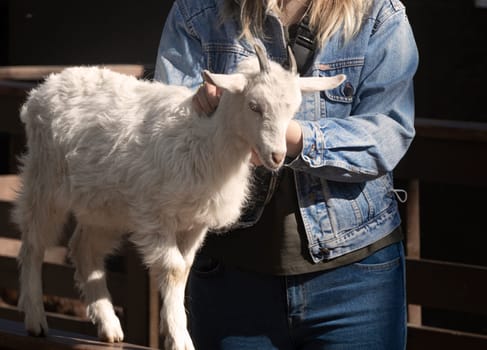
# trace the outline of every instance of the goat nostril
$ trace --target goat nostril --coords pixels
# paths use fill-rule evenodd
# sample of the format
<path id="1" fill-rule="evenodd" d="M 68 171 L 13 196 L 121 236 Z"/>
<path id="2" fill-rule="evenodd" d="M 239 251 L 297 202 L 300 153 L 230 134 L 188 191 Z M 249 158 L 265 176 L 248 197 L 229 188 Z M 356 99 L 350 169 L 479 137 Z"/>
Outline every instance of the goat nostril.
<path id="1" fill-rule="evenodd" d="M 286 155 L 283 153 L 277 153 L 273 152 L 272 154 L 272 158 L 275 163 L 280 165 Z"/>

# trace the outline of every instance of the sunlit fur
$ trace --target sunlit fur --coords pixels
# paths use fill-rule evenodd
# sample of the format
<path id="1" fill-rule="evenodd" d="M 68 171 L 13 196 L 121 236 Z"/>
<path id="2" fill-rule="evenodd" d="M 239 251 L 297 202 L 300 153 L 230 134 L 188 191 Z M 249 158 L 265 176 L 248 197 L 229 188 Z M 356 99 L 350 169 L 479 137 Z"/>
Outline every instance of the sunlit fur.
<path id="1" fill-rule="evenodd" d="M 301 100 L 300 85 L 306 90 L 330 88 L 339 85 L 344 78 L 300 78 L 273 62 L 269 73 L 261 74 L 256 58 L 242 62 L 239 73 L 228 75 L 204 74 L 224 90 L 218 109 L 211 117 L 199 115 L 193 110 L 191 100 L 193 92 L 186 88 L 139 80 L 104 69 L 89 67 L 71 68 L 52 76 L 31 93 L 20 114 L 26 129 L 28 150 L 22 160 L 21 178 L 23 185 L 13 211 L 13 218 L 22 231 L 22 245 L 19 257 L 21 291 L 19 305 L 25 312 L 25 324 L 28 331 L 35 335 L 45 334 L 48 329 L 42 301 L 41 267 L 45 250 L 57 243 L 68 215 L 71 211 L 77 219 L 77 226 L 69 245 L 76 270 L 75 277 L 87 305 L 87 314 L 97 326 L 99 338 L 115 343 L 123 339 L 123 331 L 114 311 L 106 284 L 104 258 L 117 247 L 123 235 L 131 231 L 129 238 L 136 246 L 159 284 L 162 298 L 161 327 L 166 349 L 194 349 L 185 324 L 184 291 L 189 269 L 208 229 L 225 227 L 237 220 L 249 192 L 251 149 L 255 150 L 266 167 L 273 171 L 281 167 L 286 149 L 285 131 Z M 250 102 L 259 104 L 262 114 L 249 109 Z"/>

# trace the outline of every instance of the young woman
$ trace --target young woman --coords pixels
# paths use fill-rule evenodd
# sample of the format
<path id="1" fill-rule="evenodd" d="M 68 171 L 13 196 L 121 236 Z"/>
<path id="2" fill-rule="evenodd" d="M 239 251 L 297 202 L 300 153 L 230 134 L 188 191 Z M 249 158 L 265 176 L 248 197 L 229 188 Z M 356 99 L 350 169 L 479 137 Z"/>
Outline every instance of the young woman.
<path id="1" fill-rule="evenodd" d="M 204 68 L 219 73 L 232 72 L 241 60 L 253 54 L 253 42 L 263 45 L 271 59 L 282 63 L 287 62 L 287 45 L 293 48 L 302 76 L 347 74 L 346 82 L 334 90 L 304 96 L 301 109 L 288 128 L 288 156 L 284 168 L 277 174 L 266 172 L 256 161 L 254 194 L 237 227 L 224 234 L 210 234 L 194 264 L 188 288 L 190 331 L 197 349 L 342 349 L 393 350 L 406 348 L 406 317 L 404 259 L 400 222 L 391 173 L 406 151 L 414 135 L 413 117 L 414 107 L 412 79 L 418 64 L 417 49 L 404 7 L 398 0 L 176 0 L 166 22 L 160 44 L 155 78 L 166 83 L 184 85 L 195 88 L 194 106 L 209 117 L 218 104 L 219 92 L 214 86 L 202 82 L 201 72 Z"/>

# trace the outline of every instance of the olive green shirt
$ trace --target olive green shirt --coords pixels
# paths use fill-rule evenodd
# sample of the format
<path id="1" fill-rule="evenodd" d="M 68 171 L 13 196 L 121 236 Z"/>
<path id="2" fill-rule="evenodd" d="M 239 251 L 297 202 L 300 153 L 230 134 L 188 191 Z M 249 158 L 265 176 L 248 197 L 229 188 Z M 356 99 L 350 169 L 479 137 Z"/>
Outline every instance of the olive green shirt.
<path id="1" fill-rule="evenodd" d="M 217 259 L 224 263 L 248 270 L 275 275 L 292 275 L 331 269 L 362 260 L 376 251 L 388 245 L 402 240 L 402 234 L 400 229 L 394 230 L 391 234 L 368 246 L 340 257 L 318 263 L 314 263 L 309 255 L 305 230 L 301 218 L 295 189 L 293 171 L 285 167 L 281 172 L 277 189 L 272 198 L 265 208 L 262 216 L 254 226 L 221 234 L 209 234 L 202 249 L 202 253 Z"/>

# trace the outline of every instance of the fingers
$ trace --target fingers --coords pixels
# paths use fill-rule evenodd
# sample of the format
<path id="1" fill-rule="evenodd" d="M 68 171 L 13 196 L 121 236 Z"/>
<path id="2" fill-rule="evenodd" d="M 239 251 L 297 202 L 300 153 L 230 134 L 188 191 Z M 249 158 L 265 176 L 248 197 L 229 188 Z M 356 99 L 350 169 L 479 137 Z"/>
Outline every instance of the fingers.
<path id="1" fill-rule="evenodd" d="M 204 82 L 198 89 L 194 96 L 192 100 L 193 106 L 197 113 L 203 113 L 209 115 L 215 111 L 219 103 L 220 98 L 221 94 L 221 89 L 220 89 L 214 85 L 207 82 Z"/>
<path id="2" fill-rule="evenodd" d="M 301 126 L 296 120 L 291 120 L 291 121 L 286 132 L 287 154 L 290 157 L 294 158 L 298 156 L 302 152 L 303 148 L 303 136 Z"/>

